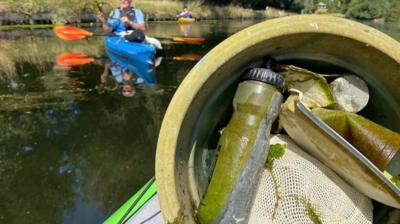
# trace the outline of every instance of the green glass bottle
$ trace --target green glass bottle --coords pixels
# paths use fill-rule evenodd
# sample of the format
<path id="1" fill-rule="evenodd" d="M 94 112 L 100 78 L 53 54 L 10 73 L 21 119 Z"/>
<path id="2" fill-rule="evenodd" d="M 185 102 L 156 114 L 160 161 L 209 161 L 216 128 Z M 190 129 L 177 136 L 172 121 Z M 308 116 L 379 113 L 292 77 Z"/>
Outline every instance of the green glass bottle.
<path id="1" fill-rule="evenodd" d="M 261 68 L 253 68 L 242 77 L 244 81 L 240 83 L 235 94 L 233 102 L 234 111 L 230 121 L 223 131 L 218 143 L 219 150 L 217 153 L 216 161 L 212 176 L 206 193 L 199 206 L 197 217 L 201 223 L 231 223 L 229 219 L 246 218 L 246 212 L 250 209 L 249 205 L 249 201 L 252 197 L 251 195 L 258 182 L 257 176 L 260 174 L 267 157 L 268 141 L 267 137 L 272 123 L 276 119 L 282 99 L 283 77 L 269 69 Z"/>

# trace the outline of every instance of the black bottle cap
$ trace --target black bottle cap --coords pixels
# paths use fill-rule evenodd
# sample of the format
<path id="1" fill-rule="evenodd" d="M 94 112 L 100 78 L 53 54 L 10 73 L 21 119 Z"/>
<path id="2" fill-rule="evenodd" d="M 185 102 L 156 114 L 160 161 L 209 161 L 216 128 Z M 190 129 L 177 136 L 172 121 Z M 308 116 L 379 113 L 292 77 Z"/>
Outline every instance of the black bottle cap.
<path id="1" fill-rule="evenodd" d="M 284 86 L 284 79 L 282 75 L 280 74 L 275 72 L 268 68 L 253 68 L 248 71 L 242 76 L 242 80 L 251 80 L 258 81 L 273 85 L 277 87 L 279 91 L 283 92 Z"/>

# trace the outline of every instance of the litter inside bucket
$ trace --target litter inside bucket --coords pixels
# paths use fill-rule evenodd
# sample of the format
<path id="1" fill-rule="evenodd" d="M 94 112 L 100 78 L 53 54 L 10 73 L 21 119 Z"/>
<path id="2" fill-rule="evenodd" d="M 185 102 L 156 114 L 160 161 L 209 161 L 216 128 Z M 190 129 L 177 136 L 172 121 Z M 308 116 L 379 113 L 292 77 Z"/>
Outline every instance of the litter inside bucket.
<path id="1" fill-rule="evenodd" d="M 267 55 L 275 57 L 279 63 L 294 64 L 317 72 L 330 71 L 345 71 L 356 75 L 365 80 L 370 91 L 370 102 L 361 114 L 371 120 L 395 131 L 399 132 L 400 114 L 400 90 L 397 86 L 400 81 L 399 71 L 400 67 L 400 47 L 398 43 L 380 32 L 358 23 L 342 19 L 323 16 L 295 16 L 268 21 L 246 29 L 228 39 L 215 48 L 197 64 L 179 88 L 165 116 L 158 144 L 157 155 L 156 176 L 159 187 L 161 207 L 167 222 L 194 223 L 197 206 L 206 190 L 220 130 L 226 125 L 232 112 L 231 105 L 233 95 L 238 83 L 239 76 L 248 68 L 262 66 L 262 59 Z"/>

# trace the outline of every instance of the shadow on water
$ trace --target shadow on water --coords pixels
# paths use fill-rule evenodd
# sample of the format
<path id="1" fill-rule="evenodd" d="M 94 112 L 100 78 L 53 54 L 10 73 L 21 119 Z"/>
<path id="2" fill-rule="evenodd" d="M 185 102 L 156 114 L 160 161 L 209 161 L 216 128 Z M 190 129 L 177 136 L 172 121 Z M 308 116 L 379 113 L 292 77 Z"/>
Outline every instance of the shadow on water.
<path id="1" fill-rule="evenodd" d="M 159 130 L 164 113 L 177 87 L 194 65 L 195 61 L 164 60 L 155 70 L 155 86 L 138 85 L 136 94 L 129 98 L 123 97 L 119 88 L 103 88 L 100 77 L 104 73 L 105 60 L 96 60 L 91 63 L 71 68 L 60 66 L 55 63 L 57 56 L 65 52 L 78 52 L 95 57 L 102 57 L 106 56 L 102 37 L 96 37 L 85 40 L 69 42 L 55 39 L 51 30 L 30 31 L 30 30 L 0 32 L 0 114 L 0 214 L 0 223 L 100 223 L 143 185 L 154 173 L 155 150 Z M 169 42 L 164 42 L 165 51 L 163 57 L 170 58 L 184 54 L 198 54 L 203 55 L 228 36 L 256 22 L 254 21 L 208 21 L 193 24 L 188 28 L 179 27 L 176 22 L 152 22 L 148 24 L 150 36 L 165 37 L 180 36 L 203 37 L 207 39 L 203 45 L 192 45 Z M 399 39 L 399 28 L 385 26 L 380 28 Z"/>

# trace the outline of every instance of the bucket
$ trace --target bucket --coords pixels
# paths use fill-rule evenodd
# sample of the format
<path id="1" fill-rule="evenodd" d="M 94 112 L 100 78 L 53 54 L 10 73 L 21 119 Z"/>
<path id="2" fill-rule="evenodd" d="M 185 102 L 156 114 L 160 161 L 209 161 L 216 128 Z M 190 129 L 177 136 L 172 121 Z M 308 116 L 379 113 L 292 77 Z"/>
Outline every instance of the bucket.
<path id="1" fill-rule="evenodd" d="M 352 21 L 331 16 L 311 15 L 300 15 L 268 20 L 245 29 L 227 39 L 212 50 L 195 66 L 181 84 L 174 96 L 165 115 L 159 135 L 156 158 L 156 177 L 161 208 L 164 217 L 167 223 L 195 223 L 195 213 L 201 198 L 205 193 L 209 179 L 211 163 L 216 147 L 220 130 L 228 123 L 233 96 L 241 75 L 247 68 L 261 66 L 265 56 L 272 56 L 279 62 L 297 65 L 318 72 L 349 72 L 357 75 L 367 82 L 370 93 L 369 105 L 362 112 L 363 116 L 394 131 L 400 132 L 400 87 L 400 44 L 386 35 L 368 26 Z"/>

